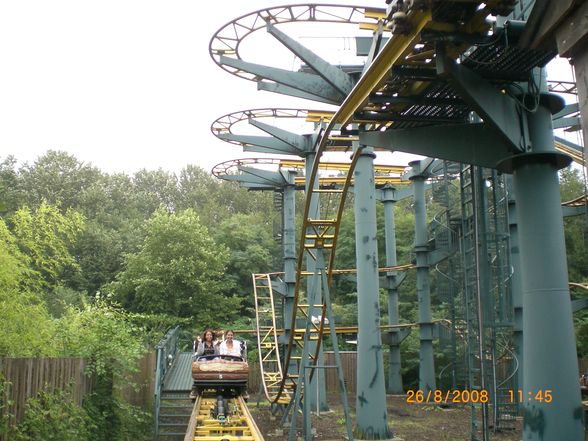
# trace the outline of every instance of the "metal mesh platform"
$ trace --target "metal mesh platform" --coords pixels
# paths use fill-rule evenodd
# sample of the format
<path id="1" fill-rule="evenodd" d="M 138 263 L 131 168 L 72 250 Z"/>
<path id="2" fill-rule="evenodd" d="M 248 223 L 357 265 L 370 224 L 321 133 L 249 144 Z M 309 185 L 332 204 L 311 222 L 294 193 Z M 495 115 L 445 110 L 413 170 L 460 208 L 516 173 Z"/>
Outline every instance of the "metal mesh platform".
<path id="1" fill-rule="evenodd" d="M 174 361 L 172 366 L 167 373 L 165 377 L 163 389 L 164 392 L 183 391 L 190 391 L 192 384 L 191 368 L 192 354 L 191 352 L 182 352 L 184 353 L 179 353 Z"/>

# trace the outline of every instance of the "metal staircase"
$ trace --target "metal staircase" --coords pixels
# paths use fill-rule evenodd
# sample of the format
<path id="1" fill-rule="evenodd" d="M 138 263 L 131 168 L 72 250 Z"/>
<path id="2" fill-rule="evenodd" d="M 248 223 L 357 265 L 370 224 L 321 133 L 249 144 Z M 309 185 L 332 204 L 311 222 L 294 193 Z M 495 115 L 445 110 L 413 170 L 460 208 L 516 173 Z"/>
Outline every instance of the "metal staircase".
<path id="1" fill-rule="evenodd" d="M 512 349 L 512 300 L 510 290 L 510 274 L 506 188 L 502 176 L 495 171 L 463 165 L 460 175 L 462 223 L 462 236 L 463 300 L 466 328 L 466 348 L 468 373 L 468 383 L 470 390 L 484 390 L 488 392 L 489 406 L 482 403 L 472 403 L 472 440 L 487 440 L 490 429 L 496 431 L 513 428 L 518 409 L 508 391 L 515 388 L 515 376 L 518 364 Z"/>
<path id="2" fill-rule="evenodd" d="M 462 222 L 462 235 L 461 239 L 463 278 L 464 287 L 463 298 L 466 326 L 466 357 L 468 370 L 468 385 L 470 390 L 488 391 L 487 374 L 488 370 L 486 345 L 484 327 L 484 321 L 482 300 L 481 263 L 480 250 L 478 246 L 480 242 L 479 216 L 475 167 L 470 165 L 463 165 L 460 174 Z M 471 402 L 471 430 L 473 441 L 481 440 L 486 441 L 489 437 L 489 430 L 488 405 L 484 403 L 475 403 Z"/>

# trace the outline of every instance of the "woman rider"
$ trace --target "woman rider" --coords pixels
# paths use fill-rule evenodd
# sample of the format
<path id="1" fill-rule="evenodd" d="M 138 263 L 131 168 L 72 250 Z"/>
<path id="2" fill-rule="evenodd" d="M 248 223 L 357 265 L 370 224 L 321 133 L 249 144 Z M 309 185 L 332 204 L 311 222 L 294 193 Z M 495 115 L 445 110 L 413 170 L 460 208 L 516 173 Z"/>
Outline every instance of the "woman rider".
<path id="1" fill-rule="evenodd" d="M 194 357 L 198 357 L 204 355 L 219 355 L 219 351 L 217 345 L 215 345 L 213 341 L 214 337 L 214 332 L 210 329 L 206 329 L 202 335 L 202 339 L 198 343 L 196 351 Z M 195 380 L 190 393 L 190 399 L 196 399 L 198 392 Z M 194 346 L 196 347 L 196 343 Z"/>
<path id="2" fill-rule="evenodd" d="M 234 330 L 227 330 L 225 333 L 225 339 L 220 345 L 219 351 L 221 355 L 242 356 L 241 350 L 242 350 L 241 346 L 241 342 L 238 340 L 234 340 Z"/>
<path id="3" fill-rule="evenodd" d="M 210 328 L 204 331 L 202 337 L 202 341 L 198 343 L 198 346 L 195 354 L 196 356 L 207 355 L 219 355 L 218 347 L 213 342 L 214 337 L 214 333 Z"/>

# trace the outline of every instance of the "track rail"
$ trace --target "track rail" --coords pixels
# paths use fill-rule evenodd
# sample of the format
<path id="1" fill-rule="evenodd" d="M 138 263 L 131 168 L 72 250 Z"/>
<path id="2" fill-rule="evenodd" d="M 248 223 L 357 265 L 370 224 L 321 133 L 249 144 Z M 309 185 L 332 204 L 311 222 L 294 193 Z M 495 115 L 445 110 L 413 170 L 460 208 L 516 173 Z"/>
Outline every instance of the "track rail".
<path id="1" fill-rule="evenodd" d="M 279 345 L 272 282 L 270 274 L 252 274 L 253 281 L 257 331 L 258 352 L 261 370 L 262 382 L 265 396 L 271 402 L 276 402 L 279 404 L 288 404 L 292 398 L 291 392 L 284 393 L 278 400 L 277 395 L 283 375 L 279 349 Z M 296 383 L 290 382 L 288 390 L 292 390 Z"/>
<path id="2" fill-rule="evenodd" d="M 209 52 L 214 61 L 224 70 L 242 78 L 253 81 L 258 81 L 257 76 L 237 68 L 231 67 L 223 63 L 223 58 L 230 58 L 241 59 L 239 51 L 242 40 L 253 32 L 266 28 L 268 23 L 274 25 L 296 22 L 356 24 L 368 29 L 376 26 L 378 19 L 382 18 L 385 13 L 385 9 L 373 8 L 368 8 L 364 6 L 347 6 L 331 4 L 298 4 L 267 8 L 244 15 L 227 24 L 215 33 L 209 44 Z"/>
<path id="3" fill-rule="evenodd" d="M 263 441 L 263 437 L 247 407 L 246 403 L 242 396 L 224 398 L 227 412 L 223 416 L 216 415 L 216 407 L 218 400 L 217 395 L 214 391 L 206 390 L 196 398 L 187 431 L 183 441 Z"/>
<path id="4" fill-rule="evenodd" d="M 261 372 L 261 377 L 264 393 L 268 401 L 280 404 L 288 404 L 293 398 L 293 391 L 296 384 L 294 377 L 290 377 L 288 385 L 280 397 L 276 399 L 283 376 L 282 358 L 280 352 L 279 339 L 284 333 L 283 327 L 278 326 L 276 315 L 276 306 L 274 302 L 274 293 L 272 287 L 272 280 L 284 274 L 282 271 L 277 273 L 257 274 L 252 274 L 256 316 L 256 330 L 242 330 L 238 333 L 255 333 L 257 337 L 259 359 Z M 415 264 L 405 264 L 392 267 L 379 268 L 379 272 L 383 273 L 391 271 L 407 271 L 415 268 Z M 356 334 L 358 330 L 357 326 L 340 326 L 335 329 L 337 334 Z M 396 325 L 381 325 L 382 332 L 386 330 L 415 327 L 415 323 Z M 332 271 L 332 274 L 354 274 L 356 269 L 339 269 Z M 301 342 L 301 337 L 305 331 L 304 329 L 296 329 L 297 341 Z M 314 331 L 315 335 L 321 329 L 317 327 Z M 307 276 L 311 274 L 304 271 L 303 275 Z"/>

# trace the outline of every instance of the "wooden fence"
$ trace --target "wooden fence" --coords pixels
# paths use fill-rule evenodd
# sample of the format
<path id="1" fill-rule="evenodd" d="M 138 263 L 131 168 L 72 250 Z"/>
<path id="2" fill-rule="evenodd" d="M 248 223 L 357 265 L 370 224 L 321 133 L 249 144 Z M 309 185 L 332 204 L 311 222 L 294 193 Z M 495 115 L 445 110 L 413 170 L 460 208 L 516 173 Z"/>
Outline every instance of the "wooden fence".
<path id="1" fill-rule="evenodd" d="M 138 362 L 137 367 L 137 372 L 132 375 L 126 385 L 120 388 L 120 397 L 129 404 L 140 407 L 144 410 L 148 411 L 152 410 L 155 385 L 155 381 L 156 355 L 154 351 L 146 353 Z M 134 386 L 129 386 L 130 383 Z"/>
<path id="2" fill-rule="evenodd" d="M 84 358 L 0 358 L 0 371 L 7 385 L 4 396 L 0 398 L 2 402 L 9 404 L 4 411 L 12 415 L 11 424 L 17 423 L 22 420 L 24 415 L 26 400 L 37 395 L 41 390 L 52 391 L 70 388 L 73 400 L 80 406 L 85 395 L 91 391 L 93 386 L 93 379 L 85 374 L 87 362 Z"/>
<path id="3" fill-rule="evenodd" d="M 10 424 L 18 424 L 23 418 L 27 399 L 36 396 L 40 391 L 71 390 L 72 399 L 80 406 L 85 396 L 93 390 L 94 383 L 93 378 L 86 375 L 87 360 L 82 358 L 0 358 L 0 372 L 7 385 L 4 395 L 0 397 L 0 403 L 10 403 L 4 410 L 4 414 L 11 415 Z M 138 361 L 138 371 L 128 379 L 125 385 L 118 388 L 121 398 L 132 405 L 138 406 L 148 411 L 152 410 L 154 387 L 155 357 L 154 352 L 150 352 Z M 137 386 L 128 386 L 132 384 Z M 2 435 L 0 441 L 3 441 Z"/>

